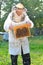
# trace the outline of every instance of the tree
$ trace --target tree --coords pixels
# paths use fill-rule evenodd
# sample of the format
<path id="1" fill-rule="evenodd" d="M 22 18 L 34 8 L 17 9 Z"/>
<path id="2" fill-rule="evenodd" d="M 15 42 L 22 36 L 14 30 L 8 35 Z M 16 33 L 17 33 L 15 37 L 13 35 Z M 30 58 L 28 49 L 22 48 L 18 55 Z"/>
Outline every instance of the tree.
<path id="1" fill-rule="evenodd" d="M 38 23 L 40 27 L 43 23 L 43 19 L 42 21 L 43 15 L 43 0 L 26 0 L 28 1 L 24 0 L 21 0 L 25 7 L 27 8 L 28 12 L 27 12 L 29 16 L 34 22 L 35 26 L 37 26 L 37 22 L 38 22 Z M 36 20 L 37 20 L 37 21 L 36 21 Z"/>
<path id="2" fill-rule="evenodd" d="M 5 13 L 3 17 L 2 16 L 0 23 L 1 21 L 1 26 L 3 30 L 3 26 L 4 22 L 6 19 L 9 13 L 10 12 L 11 12 L 12 7 L 15 3 L 19 2 L 17 0 L 17 2 L 13 0 L 3 0 L 2 3 L 3 7 L 2 5 L 2 9 Z M 2 29 L 1 31 L 3 31 Z"/>
<path id="3" fill-rule="evenodd" d="M 16 3 L 20 2 L 24 4 L 24 5 L 27 9 L 27 13 L 29 16 L 31 20 L 32 18 L 32 20 L 35 24 L 36 27 L 37 25 L 36 26 L 37 22 L 40 24 L 38 25 L 43 24 L 43 22 L 41 22 L 43 17 L 43 0 L 18 0 L 20 1 L 12 0 L 3 0 L 2 5 L 4 1 L 5 4 L 7 5 L 3 8 L 3 12 L 4 10 L 6 12 L 2 18 L 1 21 L 3 23 L 7 17 L 9 13 L 10 12 L 12 7 L 14 3 Z M 39 19 L 40 20 L 38 20 L 38 19 Z M 36 22 L 36 20 L 37 20 L 37 21 Z"/>

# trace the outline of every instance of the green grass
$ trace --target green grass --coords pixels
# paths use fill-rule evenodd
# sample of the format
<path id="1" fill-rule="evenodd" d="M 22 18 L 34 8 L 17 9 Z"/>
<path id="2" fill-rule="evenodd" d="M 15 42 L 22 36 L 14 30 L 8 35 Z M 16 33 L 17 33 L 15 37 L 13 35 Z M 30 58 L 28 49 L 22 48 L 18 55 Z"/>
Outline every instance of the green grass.
<path id="1" fill-rule="evenodd" d="M 31 61 L 31 65 L 43 65 L 43 36 L 39 36 L 37 37 L 29 38 L 30 42 L 30 49 Z M 0 65 L 11 65 L 11 61 L 10 56 L 8 52 L 8 42 L 2 41 L 0 43 Z M 22 57 L 20 56 L 18 56 L 18 65 L 22 65 Z"/>

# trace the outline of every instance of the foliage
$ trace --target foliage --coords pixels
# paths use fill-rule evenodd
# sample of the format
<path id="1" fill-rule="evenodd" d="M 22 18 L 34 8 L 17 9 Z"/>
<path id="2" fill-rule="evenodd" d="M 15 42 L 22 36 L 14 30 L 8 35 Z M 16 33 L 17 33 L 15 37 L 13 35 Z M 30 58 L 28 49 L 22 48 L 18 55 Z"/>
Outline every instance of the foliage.
<path id="1" fill-rule="evenodd" d="M 25 1 L 27 0 L 22 0 L 22 2 L 27 9 L 27 13 L 32 21 L 34 22 L 36 28 L 37 26 L 37 22 L 39 25 L 39 27 L 42 27 L 43 21 L 43 3 L 42 5 L 43 1 L 41 0 L 29 0 Z M 37 21 L 36 22 L 36 20 L 37 20 Z"/>
<path id="2" fill-rule="evenodd" d="M 31 20 L 34 22 L 35 25 L 35 28 L 37 26 L 37 21 L 38 21 L 39 26 L 41 26 L 43 24 L 43 0 L 19 0 L 19 1 L 15 1 L 15 0 L 3 0 L 2 3 L 4 7 L 3 8 L 2 10 L 6 12 L 5 15 L 2 17 L 0 22 L 1 22 L 1 27 L 3 27 L 3 24 L 6 19 L 10 11 L 11 12 L 11 9 L 14 4 L 14 3 L 18 3 L 19 2 L 23 3 L 24 5 L 27 8 L 27 13 Z M 5 4 L 3 4 L 3 1 Z M 38 20 L 36 21 L 36 20 Z M 40 24 L 41 24 L 41 25 Z"/>

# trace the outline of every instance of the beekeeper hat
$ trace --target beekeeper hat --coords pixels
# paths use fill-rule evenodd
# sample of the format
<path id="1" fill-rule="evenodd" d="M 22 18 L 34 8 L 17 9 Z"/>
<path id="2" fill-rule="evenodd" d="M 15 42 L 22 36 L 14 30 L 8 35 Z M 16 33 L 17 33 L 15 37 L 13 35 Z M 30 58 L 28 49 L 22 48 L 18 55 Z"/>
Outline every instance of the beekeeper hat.
<path id="1" fill-rule="evenodd" d="M 20 3 L 19 3 L 15 5 L 18 9 L 19 8 L 24 9 L 24 5 Z"/>

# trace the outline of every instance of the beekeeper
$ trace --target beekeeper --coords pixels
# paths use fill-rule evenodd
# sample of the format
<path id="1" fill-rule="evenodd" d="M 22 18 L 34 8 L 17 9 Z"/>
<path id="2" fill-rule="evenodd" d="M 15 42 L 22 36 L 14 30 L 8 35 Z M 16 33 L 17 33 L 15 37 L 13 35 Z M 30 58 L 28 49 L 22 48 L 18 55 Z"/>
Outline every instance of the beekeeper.
<path id="1" fill-rule="evenodd" d="M 23 65 L 30 65 L 30 51 L 29 44 L 28 37 L 25 37 L 20 39 L 16 39 L 13 32 L 13 27 L 18 25 L 26 23 L 31 24 L 30 28 L 33 28 L 33 23 L 29 18 L 26 12 L 27 11 L 23 4 L 19 3 L 17 4 L 16 5 L 12 7 L 12 10 L 9 14 L 6 20 L 5 21 L 4 25 L 4 29 L 7 33 L 8 31 L 9 37 L 9 52 L 11 56 L 12 64 L 13 65 L 17 65 L 17 59 L 19 54 L 22 55 L 23 61 Z"/>

